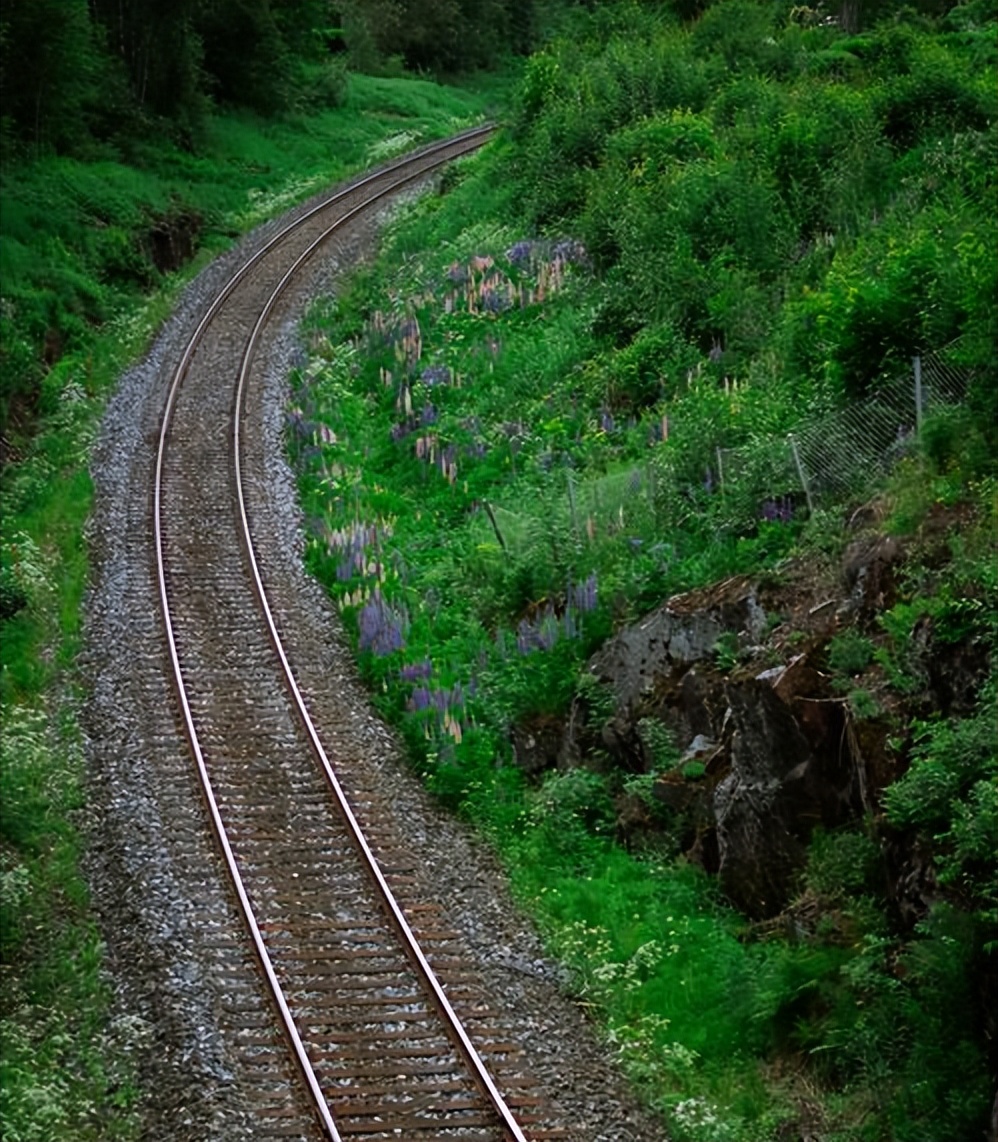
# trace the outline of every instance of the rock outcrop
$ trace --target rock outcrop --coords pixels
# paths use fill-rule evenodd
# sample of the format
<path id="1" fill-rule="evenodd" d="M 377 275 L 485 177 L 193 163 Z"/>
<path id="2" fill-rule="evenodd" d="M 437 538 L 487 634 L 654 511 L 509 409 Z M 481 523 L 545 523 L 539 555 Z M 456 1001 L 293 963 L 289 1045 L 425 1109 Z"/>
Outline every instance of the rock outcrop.
<path id="1" fill-rule="evenodd" d="M 513 729 L 517 762 L 535 778 L 548 769 L 582 766 L 616 775 L 617 839 L 632 847 L 666 843 L 717 876 L 728 898 L 751 919 L 767 920 L 786 910 L 799 890 L 814 829 L 830 830 L 879 811 L 882 791 L 899 777 L 907 763 L 905 751 L 889 744 L 890 727 L 903 718 L 965 713 L 972 705 L 985 664 L 976 645 L 936 639 L 929 618 L 917 626 L 906 649 L 907 667 L 923 682 L 902 699 L 871 652 L 885 636 L 878 617 L 898 599 L 898 581 L 907 554 L 898 539 L 878 533 L 879 507 L 874 503 L 858 521 L 859 531 L 838 562 L 791 562 L 767 577 L 737 577 L 672 598 L 607 641 L 588 665 L 597 693 L 576 700 L 567 718 L 545 717 Z M 885 826 L 880 840 L 889 897 L 901 922 L 913 924 L 939 892 L 927 864 L 907 838 L 895 837 Z M 868 649 L 854 675 L 840 649 L 850 641 Z M 651 774 L 655 779 L 637 792 L 631 776 Z M 838 664 L 829 649 L 841 635 Z"/>

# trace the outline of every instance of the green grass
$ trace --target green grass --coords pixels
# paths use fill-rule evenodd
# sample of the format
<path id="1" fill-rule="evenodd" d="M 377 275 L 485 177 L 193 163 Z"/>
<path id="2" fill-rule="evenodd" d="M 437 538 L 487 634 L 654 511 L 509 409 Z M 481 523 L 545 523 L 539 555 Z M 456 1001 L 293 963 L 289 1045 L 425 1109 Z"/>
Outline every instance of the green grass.
<path id="1" fill-rule="evenodd" d="M 751 173 L 720 153 L 729 144 L 738 161 L 786 146 L 796 162 L 804 142 L 770 138 L 776 119 L 739 120 L 736 102 L 764 88 L 779 101 L 823 85 L 793 72 L 786 83 L 712 76 L 720 94 L 698 123 L 666 111 L 655 121 L 667 143 L 705 137 L 718 147 L 718 169 L 669 158 L 657 184 L 650 159 L 628 164 L 613 149 L 618 120 L 646 121 L 631 105 L 678 67 L 694 68 L 676 31 L 667 33 L 670 60 L 631 83 L 655 55 L 635 38 L 584 73 L 530 64 L 513 131 L 448 176 L 449 194 L 419 204 L 389 232 L 380 260 L 309 318 L 310 361 L 298 373 L 288 435 L 312 532 L 307 555 L 358 640 L 358 658 L 379 707 L 399 724 L 429 789 L 487 833 L 507 864 L 515 888 L 630 1074 L 677 1142 L 764 1141 L 813 1128 L 840 1142 L 965 1137 L 988 1110 L 986 1069 L 968 976 L 994 903 L 980 840 L 994 813 L 984 759 L 946 826 L 954 857 L 939 866 L 982 896 L 979 913 L 935 909 L 915 933 L 895 931 L 889 922 L 877 826 L 862 822 L 816 845 L 798 890 L 819 902 L 823 927 L 797 940 L 753 928 L 721 902 L 709 878 L 677 860 L 679 824 L 668 820 L 647 852 L 625 853 L 614 842 L 616 796 L 648 789 L 600 750 L 599 732 L 613 705 L 584 668 L 608 633 L 670 596 L 738 574 L 762 574 L 793 552 L 826 564 L 849 544 L 847 505 L 829 503 L 811 519 L 761 520 L 763 501 L 795 491 L 785 433 L 841 398 L 853 344 L 880 337 L 883 314 L 863 314 L 862 292 L 901 248 L 868 219 L 884 208 L 881 184 L 864 199 L 846 174 L 828 190 L 830 215 L 850 214 L 840 253 L 808 238 L 805 264 L 756 227 L 779 217 L 738 198 Z M 830 646 L 829 667 L 842 685 L 889 654 L 901 678 L 918 617 L 944 618 L 954 632 L 983 631 L 988 577 L 976 537 L 970 563 L 941 577 L 930 606 L 908 596 L 885 615 L 885 636 L 854 632 Z M 986 417 L 975 410 L 925 426 L 924 454 L 892 492 L 910 528 L 936 507 L 986 503 Z M 512 759 L 513 729 L 556 731 L 569 712 L 577 725 L 589 718 L 586 768 L 554 768 L 529 781 Z M 939 778 L 948 731 L 927 737 L 914 793 Z M 549 287 L 557 242 L 583 235 L 593 246 Z M 909 230 L 906 198 L 892 202 L 898 243 L 929 225 L 924 215 Z M 712 360 L 706 330 L 730 325 L 739 343 Z M 853 686 L 852 707 L 880 717 L 881 706 Z M 529 266 L 507 252 L 524 239 L 538 243 Z M 718 649 L 716 665 L 729 670 L 739 660 L 735 643 Z M 889 284 L 869 304 L 889 308 L 898 300 Z M 525 113 L 535 82 L 549 108 Z M 581 605 L 577 591 L 596 582 L 596 605 Z M 808 235 L 810 222 L 795 214 L 782 221 Z M 979 201 L 966 199 L 966 225 L 979 218 Z M 486 278 L 495 295 L 513 300 L 488 310 Z M 603 131 L 607 152 L 589 143 Z"/>
<path id="2" fill-rule="evenodd" d="M 126 152 L 89 162 L 58 156 L 5 164 L 0 179 L 4 204 L 0 228 L 0 273 L 4 278 L 2 403 L 4 425 L 13 405 L 16 428 L 21 425 L 25 400 L 33 403 L 46 374 L 41 351 L 64 357 L 88 352 L 95 342 L 94 327 L 132 311 L 151 290 L 170 289 L 170 280 L 153 265 L 150 243 L 153 230 L 165 220 L 193 227 L 196 258 L 183 273 L 188 275 L 242 232 L 344 176 L 484 118 L 495 96 L 414 79 L 389 79 L 351 75 L 345 105 L 316 113 L 268 120 L 249 114 L 215 115 L 208 120 L 197 152 L 191 153 L 160 139 L 130 143 Z"/>

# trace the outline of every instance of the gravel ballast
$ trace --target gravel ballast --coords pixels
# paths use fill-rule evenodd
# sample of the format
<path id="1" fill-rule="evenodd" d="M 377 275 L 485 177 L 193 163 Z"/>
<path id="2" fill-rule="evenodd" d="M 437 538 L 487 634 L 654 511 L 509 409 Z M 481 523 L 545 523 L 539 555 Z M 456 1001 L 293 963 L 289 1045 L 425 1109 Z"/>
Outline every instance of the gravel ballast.
<path id="1" fill-rule="evenodd" d="M 143 1138 L 180 1140 L 253 1138 L 255 1125 L 244 1096 L 251 1078 L 242 1073 L 243 1055 L 227 1037 L 218 1013 L 239 989 L 239 1002 L 266 1010 L 265 1001 L 251 993 L 254 968 L 235 920 L 167 680 L 152 558 L 150 500 L 156 438 L 170 372 L 207 305 L 235 267 L 277 228 L 271 222 L 207 268 L 191 284 L 145 359 L 123 376 L 109 406 L 92 463 L 96 506 L 88 533 L 94 567 L 86 620 L 89 699 L 85 717 L 91 778 L 90 846 L 87 869 L 108 950 L 107 965 L 115 996 L 114 1039 L 135 1057 L 142 1086 Z M 335 286 L 338 275 L 375 246 L 377 228 L 369 225 L 325 255 L 289 303 L 266 346 L 266 381 L 250 402 L 260 430 L 255 435 L 251 503 L 263 577 L 275 594 L 274 611 L 301 671 L 302 687 L 331 755 L 349 756 L 375 778 L 384 806 L 424 871 L 424 879 L 468 950 L 491 1002 L 525 1053 L 525 1063 L 569 1137 L 607 1142 L 648 1142 L 665 1137 L 661 1125 L 639 1108 L 615 1066 L 613 1054 L 564 991 L 562 973 L 512 902 L 500 869 L 484 845 L 432 802 L 407 767 L 401 744 L 369 706 L 332 604 L 302 569 L 303 525 L 281 439 L 290 365 L 301 351 L 294 322 L 310 294 Z"/>

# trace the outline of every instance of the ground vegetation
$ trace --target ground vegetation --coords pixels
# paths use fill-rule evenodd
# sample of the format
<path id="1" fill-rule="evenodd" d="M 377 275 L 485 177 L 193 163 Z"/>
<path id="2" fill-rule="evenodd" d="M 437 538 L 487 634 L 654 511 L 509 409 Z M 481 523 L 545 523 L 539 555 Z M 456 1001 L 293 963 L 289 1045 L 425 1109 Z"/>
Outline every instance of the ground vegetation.
<path id="1" fill-rule="evenodd" d="M 313 314 L 287 427 L 312 533 L 308 561 L 339 603 L 377 702 L 398 723 L 430 788 L 495 840 L 519 892 L 615 1048 L 675 1139 L 971 1139 L 985 1132 L 994 1096 L 995 876 L 994 554 L 995 486 L 994 11 L 975 5 L 928 11 L 852 8 L 836 12 L 725 0 L 701 13 L 652 4 L 609 4 L 573 13 L 559 37 L 529 59 L 500 138 L 390 232 L 381 261 Z M 826 471 L 847 463 L 855 421 L 933 349 L 959 381 L 957 398 L 907 425 L 848 491 L 806 485 L 787 447 L 788 434 L 827 424 Z M 753 765 L 747 744 L 761 708 L 799 747 L 781 775 L 787 842 L 758 860 L 757 881 L 724 875 L 734 787 Z M 806 746 L 818 712 L 848 765 L 833 808 L 821 801 L 829 776 Z M 654 622 L 672 631 L 668 661 L 647 672 L 625 653 Z M 796 760 L 826 783 L 804 797 L 790 778 Z"/>

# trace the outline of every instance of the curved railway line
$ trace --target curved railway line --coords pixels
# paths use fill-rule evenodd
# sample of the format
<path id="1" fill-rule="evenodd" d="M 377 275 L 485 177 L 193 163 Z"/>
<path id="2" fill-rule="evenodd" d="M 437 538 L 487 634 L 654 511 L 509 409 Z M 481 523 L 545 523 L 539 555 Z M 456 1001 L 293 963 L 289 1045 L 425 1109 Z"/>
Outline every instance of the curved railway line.
<path id="1" fill-rule="evenodd" d="M 567 1135 L 544 1122 L 544 1104 L 471 973 L 465 969 L 460 946 L 422 890 L 400 830 L 382 820 L 376 782 L 354 750 L 340 755 L 322 742 L 336 733 L 310 714 L 309 692 L 324 684 L 294 638 L 296 600 L 278 581 L 268 581 L 258 528 L 265 528 L 266 473 L 255 464 L 252 442 L 264 414 L 257 392 L 258 346 L 282 320 L 285 292 L 326 243 L 379 210 L 387 198 L 431 175 L 440 165 L 481 145 L 489 134 L 485 127 L 424 149 L 353 183 L 289 223 L 233 274 L 202 317 L 172 378 L 159 434 L 153 497 L 155 573 L 175 696 L 212 824 L 282 1035 L 261 1024 L 259 1007 L 247 1001 L 242 1029 L 237 1001 L 232 1014 L 244 1059 L 255 1068 L 254 1137 L 553 1140 Z"/>

